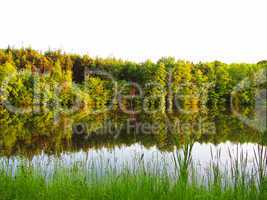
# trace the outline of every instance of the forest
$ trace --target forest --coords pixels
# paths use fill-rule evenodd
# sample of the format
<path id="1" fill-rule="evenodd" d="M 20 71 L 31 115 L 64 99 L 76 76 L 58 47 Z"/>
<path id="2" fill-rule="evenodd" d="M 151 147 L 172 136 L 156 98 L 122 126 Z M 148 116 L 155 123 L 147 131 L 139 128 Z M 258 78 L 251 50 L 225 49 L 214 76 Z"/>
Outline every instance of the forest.
<path id="1" fill-rule="evenodd" d="M 8 108 L 21 112 L 36 112 L 54 109 L 58 111 L 77 112 L 85 110 L 89 113 L 97 112 L 103 112 L 108 109 L 123 111 L 127 113 L 149 112 L 172 112 L 176 110 L 184 111 L 184 107 L 192 108 L 205 106 L 209 107 L 237 105 L 254 106 L 256 100 L 255 96 L 261 91 L 257 88 L 267 89 L 266 79 L 267 61 L 261 61 L 255 64 L 237 63 L 227 64 L 219 61 L 194 63 L 189 61 L 177 60 L 172 57 L 164 57 L 155 62 L 149 60 L 139 63 L 113 58 L 94 58 L 87 55 L 68 54 L 60 50 L 41 52 L 28 48 L 16 49 L 15 48 L 0 49 L 0 82 L 1 88 L 0 103 Z M 267 106 L 265 101 L 262 106 Z"/>

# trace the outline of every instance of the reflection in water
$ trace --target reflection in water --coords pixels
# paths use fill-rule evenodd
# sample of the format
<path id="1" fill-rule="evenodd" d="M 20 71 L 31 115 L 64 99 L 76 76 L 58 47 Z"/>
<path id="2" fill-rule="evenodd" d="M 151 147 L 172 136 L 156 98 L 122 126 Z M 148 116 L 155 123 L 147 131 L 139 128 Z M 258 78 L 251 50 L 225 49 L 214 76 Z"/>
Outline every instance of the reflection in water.
<path id="1" fill-rule="evenodd" d="M 148 115 L 142 114 L 130 117 L 127 115 L 119 113 L 108 113 L 95 115 L 85 116 L 81 114 L 76 116 L 64 116 L 54 119 L 53 113 L 46 113 L 42 115 L 32 114 L 33 115 L 13 116 L 1 109 L 0 116 L 1 121 L 0 132 L 0 155 L 10 156 L 13 155 L 22 155 L 31 157 L 42 152 L 49 154 L 58 154 L 64 152 L 74 152 L 82 149 L 86 151 L 92 148 L 113 148 L 118 146 L 135 144 L 137 142 L 146 147 L 156 146 L 162 151 L 173 151 L 174 146 L 178 147 L 184 143 L 189 136 L 191 141 L 196 141 L 200 143 L 207 143 L 218 144 L 229 141 L 236 143 L 257 143 L 266 145 L 267 141 L 266 134 L 261 133 L 254 129 L 247 126 L 234 116 L 226 112 L 204 111 L 199 112 L 188 115 L 176 114 L 171 115 L 155 114 Z"/>
<path id="2" fill-rule="evenodd" d="M 266 134 L 249 127 L 226 111 L 202 110 L 189 114 L 143 114 L 130 116 L 120 113 L 107 113 L 89 116 L 81 114 L 74 116 L 60 116 L 54 117 L 53 113 L 37 114 L 18 116 L 12 115 L 0 108 L 1 131 L 0 129 L 0 156 L 2 162 L 10 161 L 14 167 L 24 159 L 29 159 L 35 166 L 40 166 L 45 170 L 51 171 L 55 163 L 59 162 L 66 167 L 78 162 L 84 162 L 88 165 L 94 163 L 100 171 L 102 166 L 111 166 L 119 170 L 126 165 L 133 169 L 141 162 L 146 166 L 151 166 L 155 170 L 160 170 L 164 167 L 168 167 L 167 171 L 175 177 L 180 176 L 187 177 L 192 173 L 206 174 L 207 171 L 213 171 L 213 177 L 217 170 L 226 171 L 230 176 L 235 177 L 234 172 L 244 173 L 257 171 L 259 177 L 263 177 L 266 170 Z M 246 114 L 252 115 L 246 110 Z M 196 167 L 194 171 L 191 166 Z"/>

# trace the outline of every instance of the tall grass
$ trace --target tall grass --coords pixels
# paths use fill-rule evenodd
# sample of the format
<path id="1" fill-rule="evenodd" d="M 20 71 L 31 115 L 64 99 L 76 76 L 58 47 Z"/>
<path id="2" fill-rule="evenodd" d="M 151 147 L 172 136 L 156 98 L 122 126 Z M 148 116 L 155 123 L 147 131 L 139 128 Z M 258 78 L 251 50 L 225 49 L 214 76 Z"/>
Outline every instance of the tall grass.
<path id="1" fill-rule="evenodd" d="M 0 199 L 23 199 L 27 200 L 34 199 L 98 199 L 179 199 L 185 200 L 198 199 L 214 200 L 212 199 L 247 200 L 245 199 L 262 200 L 267 199 L 266 159 L 266 151 L 261 151 L 261 147 L 254 150 L 255 158 L 255 165 L 253 169 L 258 171 L 249 171 L 247 167 L 248 160 L 246 154 L 241 150 L 234 155 L 229 151 L 229 156 L 231 159 L 230 172 L 221 170 L 220 156 L 220 151 L 212 152 L 212 161 L 208 170 L 204 173 L 198 173 L 199 168 L 196 167 L 192 161 L 192 145 L 188 144 L 181 150 L 173 154 L 173 163 L 175 166 L 175 173 L 170 173 L 167 166 L 156 167 L 151 163 L 144 163 L 144 154 L 137 159 L 134 167 L 127 165 L 119 168 L 109 163 L 97 162 L 85 159 L 86 161 L 76 162 L 69 166 L 63 165 L 62 162 L 55 162 L 53 167 L 48 169 L 46 165 L 33 165 L 30 161 L 22 159 L 17 166 L 8 159 L 2 159 L 0 167 Z M 158 161 L 164 164 L 164 159 Z M 157 161 L 153 164 L 157 165 Z"/>

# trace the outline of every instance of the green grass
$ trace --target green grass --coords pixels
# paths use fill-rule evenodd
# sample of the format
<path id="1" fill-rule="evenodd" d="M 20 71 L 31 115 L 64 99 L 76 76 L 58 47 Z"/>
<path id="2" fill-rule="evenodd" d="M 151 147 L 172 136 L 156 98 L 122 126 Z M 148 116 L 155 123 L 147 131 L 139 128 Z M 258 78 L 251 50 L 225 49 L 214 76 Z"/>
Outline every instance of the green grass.
<path id="1" fill-rule="evenodd" d="M 255 200 L 258 199 L 262 200 L 267 199 L 267 180 L 262 180 L 262 185 L 258 186 L 255 177 L 248 177 L 241 173 L 235 172 L 241 177 L 235 177 L 235 180 L 229 179 L 213 165 L 211 170 L 207 174 L 208 178 L 208 182 L 198 181 L 202 179 L 193 173 L 186 172 L 189 168 L 184 165 L 185 162 L 178 162 L 177 171 L 177 177 L 171 176 L 166 169 L 160 172 L 150 170 L 145 167 L 142 161 L 138 161 L 140 165 L 134 170 L 126 167 L 119 170 L 118 169 L 104 166 L 102 173 L 99 172 L 99 167 L 93 164 L 89 167 L 82 163 L 77 163 L 69 167 L 63 166 L 57 163 L 51 173 L 45 173 L 45 170 L 39 167 L 34 167 L 28 162 L 23 161 L 19 166 L 15 167 L 12 165 L 7 167 L 3 161 L 0 170 L 0 199 L 20 200 L 43 199 L 61 199 L 65 200 L 72 199 L 90 199 L 94 200 L 101 199 L 119 199 L 123 200 L 130 199 L 179 199 L 183 200 L 200 199 L 212 200 L 217 199 L 242 200 L 251 199 Z"/>
<path id="2" fill-rule="evenodd" d="M 219 185 L 211 185 L 207 187 L 202 185 L 188 184 L 182 181 L 172 182 L 167 177 L 157 177 L 140 173 L 135 175 L 126 173 L 125 172 L 118 176 L 114 176 L 110 175 L 97 180 L 87 180 L 85 176 L 74 174 L 67 174 L 59 172 L 47 183 L 43 177 L 39 175 L 20 171 L 15 177 L 7 176 L 2 173 L 0 180 L 0 191 L 1 199 L 23 199 L 27 200 L 32 199 L 112 199 L 194 199 L 242 199 L 260 199 L 261 193 L 254 187 L 250 187 L 240 186 L 236 188 L 229 187 L 223 188 Z"/>
<path id="3" fill-rule="evenodd" d="M 140 157 L 136 157 L 131 165 L 126 164 L 119 167 L 109 162 L 99 161 L 87 158 L 81 161 L 74 162 L 68 165 L 62 159 L 56 159 L 50 163 L 42 162 L 34 163 L 26 159 L 22 159 L 17 158 L 15 163 L 13 159 L 5 158 L 0 158 L 0 200 L 29 200 L 34 199 L 38 200 L 47 199 L 63 200 L 74 199 L 90 199 L 94 200 L 103 199 L 119 199 L 123 200 L 150 199 L 157 199 L 204 200 L 267 200 L 267 151 L 264 147 L 259 145 L 257 149 L 254 149 L 254 165 L 253 169 L 248 169 L 248 163 L 247 154 L 238 149 L 235 155 L 229 150 L 229 154 L 230 162 L 228 167 L 223 170 L 220 165 L 221 151 L 211 152 L 212 158 L 209 168 L 200 173 L 201 168 L 192 162 L 192 145 L 188 144 L 183 146 L 182 150 L 173 154 L 173 161 L 174 171 L 170 171 L 167 164 L 163 158 L 149 162 L 144 162 L 144 154 Z"/>

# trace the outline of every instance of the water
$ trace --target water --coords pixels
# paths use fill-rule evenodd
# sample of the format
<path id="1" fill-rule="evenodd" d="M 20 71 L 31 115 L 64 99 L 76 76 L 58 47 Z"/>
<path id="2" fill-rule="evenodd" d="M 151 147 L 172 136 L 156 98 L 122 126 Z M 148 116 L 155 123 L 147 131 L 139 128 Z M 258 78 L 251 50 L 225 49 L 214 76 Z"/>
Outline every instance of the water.
<path id="1" fill-rule="evenodd" d="M 167 167 L 169 174 L 175 174 L 175 162 L 179 156 L 186 160 L 185 147 L 191 145 L 190 157 L 192 157 L 192 163 L 199 176 L 204 176 L 207 171 L 211 170 L 212 164 L 217 164 L 221 171 L 229 172 L 235 161 L 239 161 L 240 168 L 243 160 L 247 160 L 245 170 L 249 173 L 257 170 L 257 160 L 266 159 L 263 155 L 267 152 L 266 134 L 244 123 L 235 116 L 227 112 L 204 112 L 198 112 L 188 115 L 158 115 L 143 115 L 133 116 L 111 113 L 94 116 L 79 115 L 75 116 L 62 116 L 55 118 L 52 114 L 28 116 L 16 116 L 8 115 L 1 125 L 0 142 L 0 161 L 14 168 L 23 160 L 29 161 L 35 166 L 41 168 L 49 174 L 57 162 L 64 166 L 72 166 L 76 163 L 82 163 L 89 168 L 93 163 L 101 174 L 108 167 L 119 171 L 126 166 L 132 170 L 140 167 L 140 163 L 148 169 L 154 171 L 160 171 Z"/>

